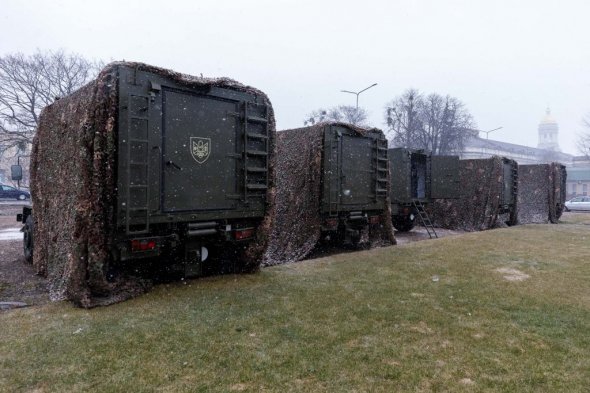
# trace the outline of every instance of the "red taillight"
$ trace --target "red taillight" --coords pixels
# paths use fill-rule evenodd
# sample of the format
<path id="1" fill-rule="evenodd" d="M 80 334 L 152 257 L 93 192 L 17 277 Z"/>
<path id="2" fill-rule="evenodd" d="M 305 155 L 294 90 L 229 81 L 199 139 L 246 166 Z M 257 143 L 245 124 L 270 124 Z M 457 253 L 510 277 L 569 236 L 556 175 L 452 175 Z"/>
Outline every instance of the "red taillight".
<path id="1" fill-rule="evenodd" d="M 131 248 L 132 252 L 148 251 L 153 250 L 155 249 L 157 244 L 155 240 L 143 239 L 135 239 L 131 241 Z"/>
<path id="2" fill-rule="evenodd" d="M 376 225 L 374 224 L 379 224 L 381 220 L 380 217 L 381 216 L 371 216 L 369 219 L 370 224 Z"/>
<path id="3" fill-rule="evenodd" d="M 331 219 L 326 219 L 325 221 L 325 225 L 327 229 L 335 230 L 338 226 L 338 220 L 337 218 L 333 218 Z"/>
<path id="4" fill-rule="evenodd" d="M 255 233 L 255 229 L 253 228 L 249 228 L 247 229 L 240 229 L 235 231 L 235 239 L 238 240 L 242 240 L 247 239 L 253 237 Z"/>

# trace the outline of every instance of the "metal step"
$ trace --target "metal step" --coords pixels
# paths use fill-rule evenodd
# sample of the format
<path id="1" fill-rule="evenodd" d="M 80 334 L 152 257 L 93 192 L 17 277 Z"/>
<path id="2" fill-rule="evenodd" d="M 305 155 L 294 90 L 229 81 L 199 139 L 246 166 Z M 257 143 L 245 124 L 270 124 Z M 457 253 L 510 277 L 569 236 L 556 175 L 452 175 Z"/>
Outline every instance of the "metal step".
<path id="1" fill-rule="evenodd" d="M 414 207 L 416 212 L 417 212 L 421 222 L 426 229 L 429 236 L 431 239 L 432 237 L 439 238 L 428 214 L 424 208 L 424 205 L 419 201 L 413 201 L 412 203 Z"/>
<path id="2" fill-rule="evenodd" d="M 247 189 L 252 190 L 266 190 L 268 187 L 266 185 L 260 184 L 248 184 L 246 185 Z"/>
<path id="3" fill-rule="evenodd" d="M 249 133 L 246 135 L 250 138 L 259 139 L 268 139 L 268 136 L 263 134 L 257 133 Z"/>
<path id="4" fill-rule="evenodd" d="M 258 156 L 268 156 L 268 153 L 264 151 L 256 150 L 248 150 L 245 152 L 249 155 Z"/>
<path id="5" fill-rule="evenodd" d="M 247 119 L 248 121 L 253 122 L 261 123 L 265 124 L 268 123 L 268 120 L 264 118 L 255 116 L 248 116 Z"/>
<path id="6" fill-rule="evenodd" d="M 246 168 L 248 172 L 257 173 L 263 173 L 268 171 L 267 168 L 259 167 L 248 167 Z"/>

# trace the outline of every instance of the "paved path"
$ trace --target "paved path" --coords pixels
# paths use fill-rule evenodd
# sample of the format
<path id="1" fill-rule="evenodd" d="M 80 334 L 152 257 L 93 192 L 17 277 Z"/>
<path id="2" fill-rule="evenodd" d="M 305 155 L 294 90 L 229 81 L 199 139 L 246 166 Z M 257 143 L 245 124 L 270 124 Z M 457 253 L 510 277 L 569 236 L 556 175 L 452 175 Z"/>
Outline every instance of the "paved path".
<path id="1" fill-rule="evenodd" d="M 23 234 L 24 233 L 20 232 L 20 228 L 6 228 L 8 229 L 4 229 L 0 230 L 0 241 L 13 240 L 22 240 L 23 238 Z"/>

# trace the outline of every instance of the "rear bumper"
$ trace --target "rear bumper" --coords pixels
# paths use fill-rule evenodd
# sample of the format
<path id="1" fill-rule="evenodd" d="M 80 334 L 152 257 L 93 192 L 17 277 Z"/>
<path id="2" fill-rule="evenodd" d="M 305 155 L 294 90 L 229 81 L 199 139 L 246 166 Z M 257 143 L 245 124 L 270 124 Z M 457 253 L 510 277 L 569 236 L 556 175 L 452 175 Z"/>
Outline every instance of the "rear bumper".
<path id="1" fill-rule="evenodd" d="M 117 240 L 114 252 L 116 259 L 123 261 L 157 257 L 185 250 L 227 243 L 243 244 L 252 241 L 256 235 L 258 223 L 247 220 L 243 220 L 237 223 L 233 223 L 212 221 L 191 223 L 179 226 L 152 226 L 150 233 L 134 235 L 130 234 L 122 236 Z"/>
<path id="2" fill-rule="evenodd" d="M 357 211 L 351 212 L 341 213 L 337 216 L 323 218 L 321 228 L 323 232 L 328 232 L 337 231 L 341 228 L 347 228 L 358 229 L 366 227 L 368 225 L 377 225 L 381 223 L 383 212 L 381 211 Z"/>

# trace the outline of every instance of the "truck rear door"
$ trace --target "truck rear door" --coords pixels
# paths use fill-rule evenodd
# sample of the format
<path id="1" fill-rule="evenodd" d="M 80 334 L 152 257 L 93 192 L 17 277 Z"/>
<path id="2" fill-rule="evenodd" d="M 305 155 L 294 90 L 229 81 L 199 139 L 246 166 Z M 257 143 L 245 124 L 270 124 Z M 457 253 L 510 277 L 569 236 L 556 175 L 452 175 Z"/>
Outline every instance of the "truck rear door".
<path id="1" fill-rule="evenodd" d="M 341 141 L 342 166 L 341 167 L 341 205 L 363 205 L 372 203 L 375 190 L 373 190 L 373 172 L 372 168 L 373 150 L 373 140 L 369 138 L 356 135 L 343 134 Z"/>
<path id="2" fill-rule="evenodd" d="M 237 168 L 235 157 L 240 156 L 237 151 L 238 139 L 241 135 L 237 119 L 227 114 L 237 112 L 237 103 L 204 95 L 170 89 L 163 89 L 162 158 L 162 179 L 161 196 L 162 212 L 176 212 L 196 210 L 210 210 L 231 209 L 235 207 L 236 201 L 226 196 L 238 194 L 238 188 L 236 172 Z"/>

